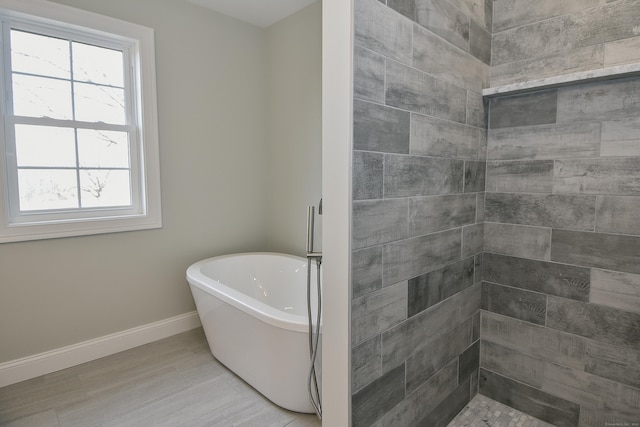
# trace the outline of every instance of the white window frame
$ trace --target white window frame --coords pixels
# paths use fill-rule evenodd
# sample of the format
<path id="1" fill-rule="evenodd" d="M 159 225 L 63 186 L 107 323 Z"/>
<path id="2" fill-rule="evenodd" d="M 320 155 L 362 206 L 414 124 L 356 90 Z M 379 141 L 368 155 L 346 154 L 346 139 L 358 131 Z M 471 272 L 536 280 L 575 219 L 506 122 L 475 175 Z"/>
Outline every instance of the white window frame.
<path id="1" fill-rule="evenodd" d="M 100 45 L 108 46 L 109 41 L 127 46 L 124 54 L 128 56 L 129 72 L 125 79 L 130 85 L 133 95 L 127 107 L 128 126 L 133 126 L 131 169 L 132 180 L 137 180 L 138 185 L 133 185 L 132 199 L 133 207 L 129 209 L 113 209 L 71 210 L 67 212 L 56 212 L 20 213 L 16 208 L 17 184 L 12 176 L 11 152 L 7 149 L 15 144 L 6 138 L 12 138 L 14 122 L 7 87 L 8 57 L 8 43 L 2 42 L 3 50 L 1 54 L 0 75 L 0 243 L 148 229 L 162 227 L 160 191 L 159 150 L 157 123 L 154 34 L 152 29 L 113 18 L 43 0 L 0 0 L 0 16 L 3 28 L 13 21 L 19 28 L 51 28 L 50 34 L 77 35 L 83 39 L 101 41 Z"/>

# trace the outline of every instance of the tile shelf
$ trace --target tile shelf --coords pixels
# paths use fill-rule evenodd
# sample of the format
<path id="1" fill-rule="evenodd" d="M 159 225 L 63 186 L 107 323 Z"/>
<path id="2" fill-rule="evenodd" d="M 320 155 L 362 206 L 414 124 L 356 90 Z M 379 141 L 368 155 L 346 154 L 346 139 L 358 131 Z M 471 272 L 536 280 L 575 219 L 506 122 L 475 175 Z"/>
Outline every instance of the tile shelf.
<path id="1" fill-rule="evenodd" d="M 511 95 L 531 91 L 565 86 L 573 84 L 577 84 L 593 82 L 640 75 L 640 63 L 630 64 L 585 71 L 562 75 L 549 77 L 541 79 L 515 83 L 483 89 L 482 95 L 487 98 Z"/>

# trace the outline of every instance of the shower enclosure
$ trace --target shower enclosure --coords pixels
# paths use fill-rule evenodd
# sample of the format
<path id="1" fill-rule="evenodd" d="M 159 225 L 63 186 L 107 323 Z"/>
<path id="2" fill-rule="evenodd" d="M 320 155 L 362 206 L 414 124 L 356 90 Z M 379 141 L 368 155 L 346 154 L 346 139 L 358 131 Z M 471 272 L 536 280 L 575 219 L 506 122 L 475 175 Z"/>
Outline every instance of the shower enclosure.
<path id="1" fill-rule="evenodd" d="M 352 425 L 446 425 L 478 392 L 558 426 L 632 425 L 640 420 L 640 226 L 636 214 L 640 209 L 640 78 L 633 76 L 640 68 L 640 41 L 635 32 L 640 6 L 633 1 L 458 0 L 354 0 L 354 49 L 352 255 Z"/>

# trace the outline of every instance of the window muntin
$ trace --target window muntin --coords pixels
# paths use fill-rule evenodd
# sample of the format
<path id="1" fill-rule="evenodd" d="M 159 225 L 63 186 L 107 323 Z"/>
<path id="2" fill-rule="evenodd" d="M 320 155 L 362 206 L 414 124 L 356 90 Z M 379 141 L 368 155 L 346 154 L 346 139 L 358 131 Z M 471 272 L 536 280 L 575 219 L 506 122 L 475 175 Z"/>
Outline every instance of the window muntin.
<path id="1" fill-rule="evenodd" d="M 16 219 L 25 213 L 43 211 L 50 215 L 59 210 L 78 210 L 100 208 L 122 208 L 133 209 L 132 188 L 136 183 L 132 181 L 130 158 L 132 128 L 128 125 L 132 120 L 126 109 L 126 98 L 132 96 L 125 86 L 125 71 L 127 63 L 127 46 L 115 49 L 79 41 L 75 38 L 18 29 L 15 24 L 7 23 L 11 62 L 6 68 L 12 91 L 12 107 L 7 115 L 7 126 L 13 126 L 12 138 L 6 142 L 15 145 L 16 167 L 8 170 L 16 175 L 11 181 L 17 182 L 18 194 L 10 199 Z M 105 130 L 103 124 L 122 126 L 119 131 Z M 55 125 L 46 119 L 57 119 Z M 79 121 L 86 128 L 78 128 Z"/>
<path id="2" fill-rule="evenodd" d="M 0 140 L 0 242 L 155 228 L 161 227 L 154 59 L 152 29 L 49 2 L 23 3 L 10 0 L 0 0 L 0 18 L 2 26 L 2 118 Z M 7 5 L 20 10 L 16 11 L 5 9 Z"/>

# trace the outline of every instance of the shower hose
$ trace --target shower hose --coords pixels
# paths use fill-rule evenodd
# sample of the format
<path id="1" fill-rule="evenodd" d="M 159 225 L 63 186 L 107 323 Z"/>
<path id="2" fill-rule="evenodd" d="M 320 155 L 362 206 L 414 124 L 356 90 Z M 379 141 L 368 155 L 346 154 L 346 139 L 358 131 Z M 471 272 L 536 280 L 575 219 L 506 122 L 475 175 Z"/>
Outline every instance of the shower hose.
<path id="1" fill-rule="evenodd" d="M 318 351 L 320 336 L 321 314 L 321 257 L 312 257 L 315 259 L 317 268 L 317 310 L 315 334 L 314 332 L 312 318 L 311 293 L 311 257 L 309 257 L 307 268 L 307 309 L 309 329 L 309 337 L 310 367 L 308 379 L 308 389 L 310 400 L 319 419 L 322 419 L 322 412 L 321 401 L 315 366 Z"/>

